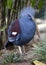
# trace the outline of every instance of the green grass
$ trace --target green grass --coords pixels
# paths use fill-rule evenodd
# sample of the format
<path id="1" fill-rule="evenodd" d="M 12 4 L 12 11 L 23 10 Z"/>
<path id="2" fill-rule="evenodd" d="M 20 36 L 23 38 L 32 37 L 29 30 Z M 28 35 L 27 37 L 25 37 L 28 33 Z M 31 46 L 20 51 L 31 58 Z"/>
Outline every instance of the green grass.
<path id="1" fill-rule="evenodd" d="M 38 58 L 42 60 L 46 61 L 46 41 L 45 41 L 43 42 L 42 42 L 37 45 L 34 44 L 34 48 L 33 53 L 37 54 L 35 55 L 39 55 Z"/>
<path id="2" fill-rule="evenodd" d="M 23 58 L 22 57 L 21 55 L 17 53 L 18 54 L 13 54 L 15 53 L 11 54 L 8 54 L 4 55 L 3 63 L 8 63 L 17 62 L 21 62 Z"/>

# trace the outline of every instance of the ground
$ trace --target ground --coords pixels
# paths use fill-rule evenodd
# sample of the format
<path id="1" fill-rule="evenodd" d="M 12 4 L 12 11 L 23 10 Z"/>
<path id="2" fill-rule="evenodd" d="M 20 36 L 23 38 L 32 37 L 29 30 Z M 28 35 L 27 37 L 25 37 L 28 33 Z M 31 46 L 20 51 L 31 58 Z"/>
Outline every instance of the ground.
<path id="1" fill-rule="evenodd" d="M 27 47 L 26 51 L 28 51 L 28 54 L 23 57 L 27 60 L 20 63 L 8 63 L 4 65 L 34 65 L 31 63 L 31 58 L 34 55 L 30 53 L 32 47 L 30 45 Z M 42 40 L 45 40 L 46 39 L 46 32 L 43 33 L 44 32 L 40 33 L 40 35 Z M 0 51 L 0 60 L 2 59 L 2 52 Z M 26 48 L 26 47 L 25 47 Z M 32 56 L 31 55 L 32 55 Z M 0 61 L 1 62 L 1 61 Z M 1 65 L 1 64 L 0 64 Z"/>
<path id="2" fill-rule="evenodd" d="M 31 63 L 27 62 L 23 62 L 21 63 L 10 63 L 5 65 L 31 65 Z"/>

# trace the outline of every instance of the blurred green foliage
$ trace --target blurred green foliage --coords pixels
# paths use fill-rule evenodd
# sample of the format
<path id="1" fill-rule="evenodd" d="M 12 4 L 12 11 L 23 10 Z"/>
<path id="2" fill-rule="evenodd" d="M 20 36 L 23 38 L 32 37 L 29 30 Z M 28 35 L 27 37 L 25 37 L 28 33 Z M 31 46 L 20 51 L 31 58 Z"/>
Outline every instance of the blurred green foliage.
<path id="1" fill-rule="evenodd" d="M 33 52 L 37 55 L 38 55 L 38 59 L 41 60 L 42 60 L 46 61 L 46 41 L 42 42 L 40 44 L 36 45 L 34 45 L 34 48 Z"/>
<path id="2" fill-rule="evenodd" d="M 3 63 L 7 63 L 16 62 L 20 62 L 24 59 L 23 58 L 20 54 L 16 53 L 11 53 L 13 54 L 4 54 Z"/>
<path id="3" fill-rule="evenodd" d="M 7 8 L 11 8 L 10 9 L 12 8 L 13 0 L 7 0 L 7 5 L 6 3 Z"/>
<path id="4" fill-rule="evenodd" d="M 8 10 L 9 9 L 13 10 L 12 14 L 14 11 L 16 14 L 16 16 L 18 16 L 18 12 L 20 12 L 20 8 L 21 10 L 24 6 L 24 4 L 27 5 L 25 2 L 25 0 L 24 1 L 22 0 L 17 1 L 19 0 L 3 0 L 4 13 L 6 17 L 7 13 L 6 13 Z M 30 5 L 33 7 L 35 7 L 35 4 L 37 4 L 37 7 L 36 5 L 37 9 L 41 10 L 40 9 L 42 8 L 44 0 L 29 0 L 30 1 Z M 5 23 L 5 27 L 4 25 L 1 29 L 0 27 L 0 31 L 4 31 L 6 28 L 7 27 Z M 15 6 L 17 8 L 14 8 Z M 38 1 L 38 3 L 36 2 Z M 13 6 L 14 3 L 14 7 Z M 17 2 L 14 2 L 15 1 Z M 27 3 L 28 3 L 29 2 L 27 2 Z M 17 5 L 17 3 L 18 3 L 18 4 Z M 6 8 L 7 8 L 7 9 L 6 10 Z M 26 1 L 27 1 L 27 0 L 26 0 Z"/>
<path id="5" fill-rule="evenodd" d="M 39 0 L 38 7 L 38 9 L 41 9 L 43 5 L 43 0 Z"/>

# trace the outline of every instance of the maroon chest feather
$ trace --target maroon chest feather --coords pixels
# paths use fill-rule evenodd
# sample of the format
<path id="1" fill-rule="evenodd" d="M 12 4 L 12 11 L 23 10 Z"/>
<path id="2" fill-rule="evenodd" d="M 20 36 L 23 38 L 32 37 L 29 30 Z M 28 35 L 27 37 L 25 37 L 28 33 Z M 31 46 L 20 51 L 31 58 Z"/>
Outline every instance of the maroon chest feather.
<path id="1" fill-rule="evenodd" d="M 11 32 L 15 32 L 20 33 L 21 32 L 19 22 L 17 18 L 14 23 L 14 25 L 11 30 L 13 31 Z"/>

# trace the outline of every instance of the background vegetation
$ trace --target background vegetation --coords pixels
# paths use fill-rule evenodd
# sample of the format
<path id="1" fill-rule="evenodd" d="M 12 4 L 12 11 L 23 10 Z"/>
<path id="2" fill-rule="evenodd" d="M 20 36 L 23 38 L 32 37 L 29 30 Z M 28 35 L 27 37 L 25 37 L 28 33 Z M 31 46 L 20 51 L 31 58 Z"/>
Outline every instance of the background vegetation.
<path id="1" fill-rule="evenodd" d="M 46 0 L 0 0 L 0 49 L 4 48 L 4 45 L 7 39 L 7 30 L 11 22 L 14 21 L 14 19 L 15 19 L 19 17 L 19 14 L 21 10 L 23 7 L 29 6 L 29 5 L 35 8 L 35 9 L 39 10 L 39 13 L 36 13 L 35 18 L 40 18 L 37 20 L 42 21 L 43 24 L 44 20 L 46 20 Z M 38 44 L 36 45 L 34 44 L 34 47 L 33 50 L 31 49 L 31 50 L 30 49 L 26 56 L 23 57 L 23 56 L 20 55 L 20 54 L 15 53 L 14 51 L 12 53 L 10 51 L 6 52 L 6 54 L 5 53 L 2 53 L 2 51 L 4 52 L 3 50 L 0 50 L 0 54 L 1 54 L 0 59 L 1 60 L 0 63 L 21 62 L 21 61 L 25 60 L 25 59 L 28 60 L 29 59 L 30 60 L 31 59 L 31 62 L 33 58 L 35 60 L 35 59 L 41 60 L 46 62 L 46 41 L 43 42 L 41 39 L 41 42 L 38 42 Z M 44 35 L 42 36 L 42 33 L 40 33 L 41 37 L 45 37 Z M 45 28 L 45 31 L 46 31 L 46 28 Z M 44 33 L 46 35 L 46 33 Z M 46 38 L 44 40 L 46 40 Z M 32 51 L 34 52 L 32 53 Z M 1 59 L 1 57 L 3 58 Z M 3 55 L 3 54 L 5 54 Z M 40 19 L 40 20 L 39 19 Z M 42 20 L 41 19 L 42 19 Z M 40 22 L 41 23 L 41 22 Z M 45 23 L 44 23 L 45 24 Z M 43 26 L 43 25 L 42 25 Z M 46 25 L 45 26 L 46 26 Z M 31 48 L 32 48 L 32 47 Z M 28 49 L 28 48 L 27 48 Z M 36 54 L 36 55 L 35 54 Z M 35 56 L 34 55 L 35 55 Z M 36 57 L 35 56 L 36 56 Z M 35 57 L 35 58 L 34 58 Z"/>
<path id="2" fill-rule="evenodd" d="M 23 7 L 30 5 L 31 6 L 35 8 L 35 9 L 39 9 L 39 14 L 36 14 L 36 17 L 43 17 L 44 14 L 46 9 L 46 0 L 0 0 L 0 47 L 4 42 L 5 44 L 5 42 L 7 39 L 7 29 L 11 22 L 16 18 L 18 18 L 19 14 L 19 13 Z M 41 14 L 40 15 L 40 13 L 41 13 Z M 5 37 L 5 38 L 4 39 L 4 37 Z"/>

